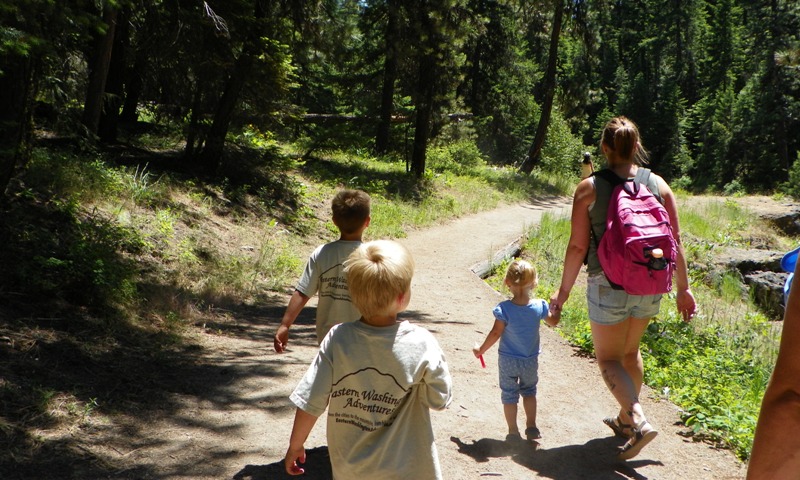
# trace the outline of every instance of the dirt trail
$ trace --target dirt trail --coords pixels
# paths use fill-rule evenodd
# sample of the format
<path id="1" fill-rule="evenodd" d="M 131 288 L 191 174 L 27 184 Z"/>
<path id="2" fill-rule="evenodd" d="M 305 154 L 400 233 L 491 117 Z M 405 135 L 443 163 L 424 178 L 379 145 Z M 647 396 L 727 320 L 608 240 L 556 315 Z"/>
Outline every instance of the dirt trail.
<path id="1" fill-rule="evenodd" d="M 506 434 L 497 382 L 496 348 L 486 355 L 487 369 L 482 369 L 470 351 L 473 343 L 483 338 L 492 324 L 491 309 L 502 297 L 469 271 L 470 267 L 521 236 L 527 226 L 537 223 L 544 212 L 568 215 L 568 199 L 556 199 L 506 206 L 428 229 L 411 232 L 403 241 L 418 263 L 409 310 L 401 316 L 424 326 L 437 336 L 446 354 L 454 380 L 454 401 L 449 409 L 432 414 L 444 478 L 456 480 L 474 478 L 629 479 L 695 480 L 744 478 L 745 468 L 731 453 L 693 440 L 685 435 L 676 407 L 645 388 L 641 398 L 649 418 L 661 433 L 638 457 L 626 463 L 615 460 L 614 451 L 620 443 L 600 421 L 617 410 L 604 385 L 593 360 L 580 356 L 553 330 L 542 328 L 538 424 L 543 436 L 537 447 L 509 448 L 503 440 Z M 102 450 L 129 468 L 118 478 L 147 478 L 238 479 L 331 478 L 326 455 L 325 420 L 319 419 L 306 445 L 309 450 L 306 477 L 290 477 L 283 473 L 282 461 L 295 412 L 287 397 L 315 355 L 313 299 L 291 331 L 290 351 L 280 356 L 272 351 L 271 338 L 287 300 L 280 296 L 273 305 L 262 306 L 223 325 L 211 326 L 197 339 L 206 347 L 197 362 L 196 374 L 179 379 L 187 390 L 173 399 L 180 407 L 163 415 L 132 419 L 94 438 L 92 450 Z M 125 434 L 148 439 L 133 447 Z"/>

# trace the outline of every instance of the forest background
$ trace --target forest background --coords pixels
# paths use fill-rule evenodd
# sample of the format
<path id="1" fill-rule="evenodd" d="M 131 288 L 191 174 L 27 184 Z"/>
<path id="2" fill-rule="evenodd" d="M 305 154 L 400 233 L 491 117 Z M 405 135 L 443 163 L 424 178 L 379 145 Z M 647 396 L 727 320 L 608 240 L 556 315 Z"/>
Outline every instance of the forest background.
<path id="1" fill-rule="evenodd" d="M 0 427 L 7 450 L 1 461 L 15 463 L 45 443 L 33 433 L 70 417 L 83 420 L 100 406 L 86 386 L 46 387 L 39 383 L 47 357 L 57 366 L 98 358 L 125 342 L 128 352 L 168 360 L 181 324 L 203 323 L 201 311 L 266 290 L 279 291 L 293 280 L 302 261 L 282 239 L 325 237 L 314 220 L 327 218 L 326 202 L 335 186 L 362 187 L 395 211 L 375 211 L 374 236 L 402 236 L 408 217 L 421 224 L 528 196 L 571 193 L 583 152 L 589 151 L 601 167 L 596 140 L 607 119 L 622 113 L 638 123 L 654 169 L 682 193 L 761 193 L 800 196 L 800 7 L 793 1 L 491 1 L 485 0 L 353 1 L 13 0 L 0 2 L 0 238 L 0 353 L 9 354 L 0 378 Z M 686 424 L 747 457 L 758 403 L 774 353 L 741 368 L 729 364 L 751 345 L 737 333 L 729 336 L 740 350 L 722 348 L 717 325 L 690 346 L 669 346 L 663 358 L 714 350 L 713 356 L 695 367 L 707 381 L 718 379 L 725 395 L 688 377 Z M 177 231 L 201 225 L 205 216 L 257 223 L 266 241 L 253 240 L 255 258 L 227 255 L 195 231 L 183 236 Z M 724 243 L 752 242 L 742 212 L 729 205 L 721 215 L 725 223 L 689 248 L 694 270 L 722 234 Z M 591 352 L 590 336 L 576 326 L 571 342 Z M 472 204 L 464 209 L 453 188 L 473 191 Z M 128 337 L 127 321 L 144 326 L 145 337 Z M 760 316 L 748 336 L 771 331 Z M 657 378 L 677 390 L 675 380 L 653 368 Z M 78 342 L 81 360 L 63 355 Z M 744 370 L 760 378 L 751 386 L 742 381 Z M 740 412 L 730 404 L 745 396 L 749 405 Z M 577 325 L 585 312 L 569 312 Z M 52 319 L 69 320 L 52 330 Z M 727 278 L 715 286 L 724 294 Z M 201 205 L 191 212 L 183 202 Z"/>
<path id="2" fill-rule="evenodd" d="M 613 115 L 625 114 L 639 124 L 655 171 L 685 189 L 766 190 L 788 180 L 800 146 L 800 77 L 798 73 L 800 6 L 790 1 L 755 2 L 730 0 L 560 1 L 436 0 L 422 1 L 300 1 L 232 0 L 223 2 L 122 0 L 70 1 L 2 1 L 0 36 L 0 130 L 0 188 L 4 190 L 17 167 L 29 159 L 35 112 L 62 130 L 113 143 L 120 122 L 131 122 L 148 114 L 178 122 L 185 139 L 183 162 L 190 168 L 212 171 L 232 161 L 223 155 L 224 146 L 247 125 L 271 136 L 307 137 L 312 147 L 354 144 L 405 159 L 418 179 L 426 172 L 426 150 L 432 142 L 467 139 L 492 163 L 559 171 L 574 165 L 579 151 L 597 142 L 598 129 Z"/>

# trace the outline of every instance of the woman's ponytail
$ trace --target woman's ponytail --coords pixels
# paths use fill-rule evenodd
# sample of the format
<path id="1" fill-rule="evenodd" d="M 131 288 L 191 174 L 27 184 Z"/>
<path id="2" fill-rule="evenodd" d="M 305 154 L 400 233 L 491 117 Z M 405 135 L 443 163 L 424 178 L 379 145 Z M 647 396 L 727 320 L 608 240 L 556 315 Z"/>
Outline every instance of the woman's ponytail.
<path id="1" fill-rule="evenodd" d="M 639 165 L 647 163 L 648 152 L 643 148 L 640 142 L 640 137 L 638 128 L 635 123 L 623 116 L 612 118 L 605 126 L 601 138 L 601 143 L 605 145 L 613 154 L 616 158 L 623 160 L 631 161 Z"/>

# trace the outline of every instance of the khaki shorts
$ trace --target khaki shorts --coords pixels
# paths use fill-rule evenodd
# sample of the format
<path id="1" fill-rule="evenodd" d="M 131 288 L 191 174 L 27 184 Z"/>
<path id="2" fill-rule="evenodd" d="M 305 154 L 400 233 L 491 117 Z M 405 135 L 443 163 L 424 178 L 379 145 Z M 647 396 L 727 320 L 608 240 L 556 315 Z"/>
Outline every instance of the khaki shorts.
<path id="1" fill-rule="evenodd" d="M 659 313 L 662 294 L 650 295 L 629 295 L 625 291 L 612 288 L 605 276 L 601 274 L 589 276 L 587 288 L 588 314 L 591 321 L 603 325 L 613 325 L 621 322 L 630 317 L 641 319 L 650 319 Z"/>

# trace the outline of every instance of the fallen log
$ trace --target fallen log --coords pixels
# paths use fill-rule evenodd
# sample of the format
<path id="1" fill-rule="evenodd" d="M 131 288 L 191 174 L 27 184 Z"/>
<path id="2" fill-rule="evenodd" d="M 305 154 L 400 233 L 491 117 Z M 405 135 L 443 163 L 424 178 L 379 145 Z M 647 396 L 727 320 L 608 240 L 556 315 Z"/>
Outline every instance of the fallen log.
<path id="1" fill-rule="evenodd" d="M 521 250 L 522 239 L 521 238 L 507 245 L 503 248 L 495 253 L 490 259 L 482 261 L 474 265 L 469 269 L 480 278 L 484 279 L 490 276 L 497 267 L 502 264 L 505 260 L 516 257 L 520 254 Z"/>

